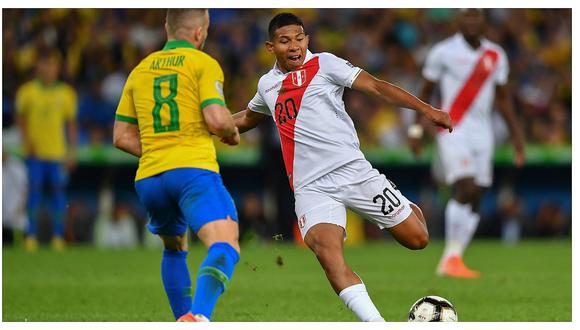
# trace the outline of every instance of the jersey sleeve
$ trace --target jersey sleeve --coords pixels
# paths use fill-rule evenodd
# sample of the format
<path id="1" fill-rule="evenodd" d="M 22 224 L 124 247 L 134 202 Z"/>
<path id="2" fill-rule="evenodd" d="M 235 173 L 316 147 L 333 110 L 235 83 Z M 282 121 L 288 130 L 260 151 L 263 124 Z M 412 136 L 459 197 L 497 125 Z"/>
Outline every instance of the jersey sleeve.
<path id="1" fill-rule="evenodd" d="M 266 103 L 264 99 L 261 95 L 258 86 L 258 90 L 255 95 L 250 101 L 248 105 L 248 109 L 252 111 L 271 116 L 271 112 Z"/>
<path id="2" fill-rule="evenodd" d="M 74 120 L 76 117 L 78 109 L 77 97 L 77 93 L 76 92 L 71 86 L 67 86 L 67 104 L 65 114 L 66 119 L 69 120 Z"/>
<path id="3" fill-rule="evenodd" d="M 428 80 L 434 82 L 439 81 L 443 73 L 444 69 L 444 65 L 443 60 L 444 59 L 443 48 L 439 45 L 437 45 L 431 49 L 427 56 L 422 72 L 423 77 Z"/>
<path id="4" fill-rule="evenodd" d="M 225 106 L 226 104 L 224 98 L 223 88 L 224 80 L 224 74 L 218 62 L 212 58 L 208 58 L 205 64 L 199 68 L 198 77 L 200 104 L 201 109 L 211 104 L 219 104 Z"/>
<path id="5" fill-rule="evenodd" d="M 17 91 L 15 101 L 15 109 L 17 113 L 22 115 L 26 114 L 27 110 L 28 110 L 27 101 L 29 99 L 28 94 L 28 88 L 25 87 L 28 85 L 25 85 L 20 87 Z"/>
<path id="6" fill-rule="evenodd" d="M 350 88 L 362 70 L 362 69 L 353 65 L 349 62 L 332 54 L 327 53 L 320 54 L 322 60 L 321 67 L 324 71 L 324 75 L 333 83 L 337 85 L 346 87 Z"/>
<path id="7" fill-rule="evenodd" d="M 500 50 L 499 53 L 500 54 L 495 72 L 494 78 L 497 85 L 503 85 L 507 84 L 508 80 L 509 72 L 509 62 L 507 56 L 503 50 Z"/>
<path id="8" fill-rule="evenodd" d="M 137 116 L 134 102 L 133 97 L 133 80 L 131 75 L 130 75 L 125 85 L 122 93 L 121 98 L 116 111 L 115 120 L 129 123 L 134 124 L 138 124 Z"/>

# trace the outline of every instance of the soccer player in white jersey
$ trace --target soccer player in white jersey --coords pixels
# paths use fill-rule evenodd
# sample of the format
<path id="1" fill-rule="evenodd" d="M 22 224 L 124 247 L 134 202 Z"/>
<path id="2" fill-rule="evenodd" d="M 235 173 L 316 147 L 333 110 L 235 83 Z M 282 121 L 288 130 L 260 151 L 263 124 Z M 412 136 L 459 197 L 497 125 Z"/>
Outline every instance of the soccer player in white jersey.
<path id="1" fill-rule="evenodd" d="M 465 266 L 462 255 L 474 234 L 480 219 L 479 206 L 484 189 L 491 186 L 492 180 L 493 135 L 491 114 L 494 98 L 498 109 L 503 115 L 510 130 L 515 151 L 515 163 L 518 167 L 524 164 L 524 141 L 522 131 L 516 120 L 507 84 L 508 80 L 509 66 L 507 56 L 501 47 L 483 37 L 484 18 L 481 10 L 475 9 L 459 10 L 460 32 L 435 45 L 428 55 L 423 70 L 425 80 L 421 94 L 422 100 L 429 100 L 435 85 L 439 84 L 442 100 L 442 109 L 448 112 L 453 122 L 454 130 L 453 134 L 449 134 L 433 131 L 442 165 L 446 183 L 453 186 L 453 194 L 445 209 L 445 232 L 446 242 L 444 252 L 437 268 L 438 275 L 460 278 L 478 278 L 481 274 Z M 416 126 L 409 130 L 411 137 L 411 146 L 417 154 L 421 152 L 421 126 Z"/>
<path id="2" fill-rule="evenodd" d="M 410 249 L 423 249 L 427 244 L 429 238 L 425 220 L 420 209 L 404 197 L 394 184 L 372 167 L 360 150 L 357 135 L 352 121 L 345 110 L 342 98 L 345 87 L 365 92 L 387 102 L 417 110 L 438 126 L 451 131 L 452 127 L 448 114 L 434 108 L 398 87 L 376 78 L 346 61 L 328 53 L 313 54 L 308 49 L 309 37 L 305 34 L 302 21 L 292 13 L 282 13 L 275 16 L 269 24 L 269 39 L 266 43 L 267 50 L 275 55 L 277 61 L 273 68 L 259 80 L 257 92 L 246 109 L 233 116 L 240 132 L 246 132 L 271 115 L 278 129 L 287 175 L 295 196 L 295 209 L 300 230 L 305 242 L 317 257 L 332 287 L 348 307 L 363 321 L 384 321 L 371 300 L 361 279 L 347 265 L 343 256 L 343 241 L 346 236 L 346 206 L 383 229 L 387 230 L 404 246 Z"/>

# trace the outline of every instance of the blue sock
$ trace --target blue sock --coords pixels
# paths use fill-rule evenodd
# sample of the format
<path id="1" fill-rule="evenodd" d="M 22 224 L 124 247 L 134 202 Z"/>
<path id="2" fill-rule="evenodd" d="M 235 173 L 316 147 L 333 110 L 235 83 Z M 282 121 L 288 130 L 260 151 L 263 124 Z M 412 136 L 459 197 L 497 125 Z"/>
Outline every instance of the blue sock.
<path id="1" fill-rule="evenodd" d="M 186 260 L 187 251 L 176 251 L 164 250 L 161 267 L 162 278 L 165 290 L 168 297 L 171 308 L 175 318 L 177 319 L 190 311 L 192 299 L 191 280 Z"/>
<path id="2" fill-rule="evenodd" d="M 36 208 L 29 208 L 27 209 L 28 219 L 28 225 L 26 231 L 26 235 L 30 236 L 31 237 L 36 237 L 37 235 L 37 225 L 38 209 Z"/>
<path id="3" fill-rule="evenodd" d="M 54 236 L 59 237 L 64 237 L 64 223 L 66 208 L 66 194 L 63 186 L 58 188 L 55 188 L 52 192 L 53 196 L 52 205 L 54 212 L 53 228 L 53 232 Z"/>
<path id="4" fill-rule="evenodd" d="M 193 303 L 190 311 L 194 314 L 201 314 L 210 319 L 216 303 L 219 297 L 225 290 L 232 276 L 235 266 L 239 259 L 239 254 L 230 244 L 223 242 L 218 242 L 210 246 L 208 252 L 207 256 L 201 265 L 198 272 L 197 283 Z"/>

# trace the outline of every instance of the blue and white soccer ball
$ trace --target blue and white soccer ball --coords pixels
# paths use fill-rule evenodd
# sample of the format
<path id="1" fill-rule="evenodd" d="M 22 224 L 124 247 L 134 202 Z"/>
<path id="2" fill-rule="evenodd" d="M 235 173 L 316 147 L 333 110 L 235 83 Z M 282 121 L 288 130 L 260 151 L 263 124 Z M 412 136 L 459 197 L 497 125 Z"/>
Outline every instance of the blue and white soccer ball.
<path id="1" fill-rule="evenodd" d="M 419 299 L 413 304 L 409 312 L 408 321 L 411 322 L 457 322 L 458 318 L 457 313 L 454 307 L 447 299 L 437 296 L 427 296 Z"/>

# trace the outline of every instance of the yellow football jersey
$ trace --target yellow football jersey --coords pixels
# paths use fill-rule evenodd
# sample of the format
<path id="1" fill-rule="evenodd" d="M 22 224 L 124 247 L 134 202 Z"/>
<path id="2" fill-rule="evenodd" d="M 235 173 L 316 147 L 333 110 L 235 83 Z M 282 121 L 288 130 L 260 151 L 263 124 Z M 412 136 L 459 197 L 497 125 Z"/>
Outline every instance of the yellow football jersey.
<path id="1" fill-rule="evenodd" d="M 46 86 L 39 80 L 33 80 L 26 83 L 19 88 L 16 94 L 16 109 L 17 113 L 23 116 L 27 126 L 27 133 L 35 153 L 36 157 L 42 160 L 57 161 L 61 161 L 65 158 L 67 149 L 65 123 L 70 120 L 75 120 L 77 111 L 77 97 L 76 93 L 72 87 L 62 82 L 58 82 L 51 86 Z"/>
<path id="2" fill-rule="evenodd" d="M 219 171 L 214 144 L 204 120 L 202 109 L 206 106 L 213 103 L 224 105 L 223 87 L 224 77 L 220 65 L 208 55 L 198 50 L 190 42 L 179 40 L 167 41 L 163 50 L 153 53 L 143 60 L 131 73 L 126 83 L 116 114 L 116 120 L 139 125 L 142 152 L 135 180 L 146 178 L 171 169 L 188 167 Z"/>

